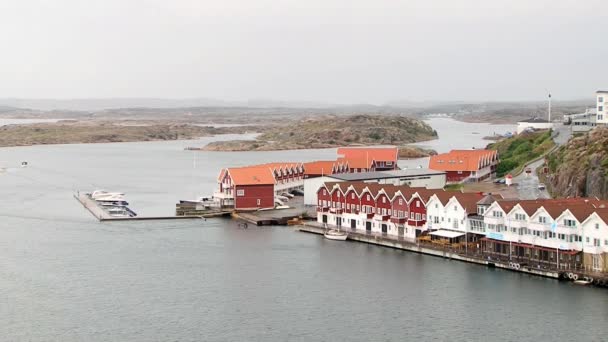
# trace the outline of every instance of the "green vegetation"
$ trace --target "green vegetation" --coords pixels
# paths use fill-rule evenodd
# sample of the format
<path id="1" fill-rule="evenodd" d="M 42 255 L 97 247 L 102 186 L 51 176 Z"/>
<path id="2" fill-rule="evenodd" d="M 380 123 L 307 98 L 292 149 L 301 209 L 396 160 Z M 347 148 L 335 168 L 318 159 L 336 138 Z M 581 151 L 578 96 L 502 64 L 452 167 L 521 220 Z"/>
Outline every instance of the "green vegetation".
<path id="1" fill-rule="evenodd" d="M 463 183 L 456 183 L 454 184 L 448 184 L 444 186 L 444 190 L 449 191 L 460 191 L 463 189 L 464 185 Z"/>
<path id="2" fill-rule="evenodd" d="M 489 145 L 488 148 L 499 151 L 500 162 L 497 168 L 497 176 L 501 177 L 512 171 L 523 167 L 528 162 L 541 156 L 553 148 L 555 144 L 551 138 L 551 130 L 547 131 L 524 133 L 500 141 Z"/>

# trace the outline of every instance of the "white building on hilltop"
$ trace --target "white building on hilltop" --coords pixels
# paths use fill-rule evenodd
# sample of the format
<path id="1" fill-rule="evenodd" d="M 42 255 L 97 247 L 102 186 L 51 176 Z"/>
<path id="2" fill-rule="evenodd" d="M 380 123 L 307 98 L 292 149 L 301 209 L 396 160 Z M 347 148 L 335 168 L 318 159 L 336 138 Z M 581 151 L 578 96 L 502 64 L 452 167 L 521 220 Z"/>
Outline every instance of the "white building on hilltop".
<path id="1" fill-rule="evenodd" d="M 600 125 L 604 125 L 608 124 L 608 112 L 606 106 L 608 103 L 608 91 L 597 90 L 596 94 L 596 98 L 597 98 L 596 104 L 597 112 L 597 124 Z"/>
<path id="2" fill-rule="evenodd" d="M 539 130 L 544 129 L 549 129 L 553 128 L 553 123 L 550 122 L 544 119 L 538 117 L 534 117 L 529 119 L 517 122 L 517 134 L 520 134 L 527 129 Z"/>

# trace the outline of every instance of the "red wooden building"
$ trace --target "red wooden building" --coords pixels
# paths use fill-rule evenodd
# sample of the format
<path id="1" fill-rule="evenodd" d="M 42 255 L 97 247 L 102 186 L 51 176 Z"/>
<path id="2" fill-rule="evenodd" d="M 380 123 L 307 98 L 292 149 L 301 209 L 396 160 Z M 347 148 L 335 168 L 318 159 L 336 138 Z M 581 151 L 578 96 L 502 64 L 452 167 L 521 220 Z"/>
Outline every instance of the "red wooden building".
<path id="1" fill-rule="evenodd" d="M 439 154 L 430 157 L 429 166 L 430 169 L 446 172 L 446 178 L 447 182 L 478 181 L 491 177 L 495 174 L 497 165 L 499 160 L 497 151 L 493 150 L 453 150 L 448 153 Z"/>

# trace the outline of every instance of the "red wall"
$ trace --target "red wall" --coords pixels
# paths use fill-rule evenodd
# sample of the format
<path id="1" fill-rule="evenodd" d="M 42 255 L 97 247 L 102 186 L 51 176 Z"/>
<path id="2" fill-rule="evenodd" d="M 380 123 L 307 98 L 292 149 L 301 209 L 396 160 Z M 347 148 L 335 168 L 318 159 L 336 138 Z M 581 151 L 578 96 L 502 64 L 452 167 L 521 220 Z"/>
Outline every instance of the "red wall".
<path id="1" fill-rule="evenodd" d="M 358 204 L 359 205 L 360 205 L 360 201 L 359 197 L 354 190 L 349 190 L 345 195 L 345 203 L 351 204 L 350 205 L 350 209 L 347 210 L 353 211 L 356 210 Z M 355 198 L 353 200 L 352 195 L 354 194 L 355 196 L 354 195 Z"/>
<path id="2" fill-rule="evenodd" d="M 376 202 L 376 213 L 382 213 L 382 209 L 386 209 L 387 214 L 388 216 L 388 211 L 391 209 L 392 205 L 389 198 L 384 194 L 382 193 L 377 197 Z M 385 202 L 383 204 L 383 198 Z"/>
<path id="3" fill-rule="evenodd" d="M 407 218 L 409 214 L 409 210 L 407 200 L 403 197 L 399 195 L 393 200 L 393 212 L 392 216 L 397 216 L 398 211 L 403 211 Z M 399 199 L 402 199 L 402 203 L 400 206 L 399 203 Z"/>
<path id="4" fill-rule="evenodd" d="M 410 213 L 408 213 L 409 217 L 408 224 L 413 225 L 423 226 L 426 222 L 426 208 L 423 202 L 418 197 L 414 197 L 409 204 L 409 209 Z M 420 215 L 421 221 L 415 221 L 416 219 L 416 214 L 419 213 Z M 414 219 L 411 218 L 411 213 L 414 213 Z M 418 208 L 416 204 L 416 203 L 420 203 Z"/>
<path id="5" fill-rule="evenodd" d="M 471 172 L 469 171 L 464 171 L 463 170 L 461 174 L 458 174 L 458 171 L 447 171 L 446 174 L 446 181 L 449 182 L 458 182 L 462 181 L 466 177 L 470 176 Z"/>
<path id="6" fill-rule="evenodd" d="M 365 205 L 373 207 L 372 212 L 375 212 L 375 202 L 373 196 L 376 194 L 371 194 L 368 192 L 364 192 L 361 196 L 361 210 L 363 210 L 363 206 Z M 369 200 L 367 200 L 367 198 L 369 195 Z"/>
<path id="7" fill-rule="evenodd" d="M 323 200 L 327 201 L 326 203 L 328 207 L 331 205 L 331 195 L 329 194 L 329 190 L 327 190 L 323 185 L 317 192 L 317 205 L 322 205 L 323 204 Z M 319 200 L 322 203 L 320 204 L 319 204 Z M 325 191 L 325 195 L 323 194 Z"/>
<path id="8" fill-rule="evenodd" d="M 234 195 L 235 197 L 235 209 L 245 209 L 268 208 L 274 208 L 274 185 L 270 185 L 252 185 L 236 186 Z M 244 196 L 238 196 L 238 190 L 244 190 Z M 260 205 L 256 204 L 258 199 L 260 199 Z"/>

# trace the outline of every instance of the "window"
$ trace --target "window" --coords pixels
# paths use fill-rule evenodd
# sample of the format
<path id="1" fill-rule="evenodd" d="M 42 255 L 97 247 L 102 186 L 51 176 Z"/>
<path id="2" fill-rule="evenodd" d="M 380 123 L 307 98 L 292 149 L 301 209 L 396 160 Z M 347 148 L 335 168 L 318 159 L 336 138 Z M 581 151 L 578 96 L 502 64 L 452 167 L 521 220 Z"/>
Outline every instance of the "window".
<path id="1" fill-rule="evenodd" d="M 418 201 L 416 201 L 416 207 L 420 207 L 420 202 Z"/>
<path id="2" fill-rule="evenodd" d="M 398 202 L 399 205 L 402 205 L 403 204 L 403 200 L 400 198 Z"/>
<path id="3" fill-rule="evenodd" d="M 575 227 L 576 225 L 576 221 L 574 220 L 568 219 L 564 219 L 563 224 L 564 222 L 564 226 L 569 227 Z"/>
<path id="4" fill-rule="evenodd" d="M 539 221 L 537 222 L 545 224 L 547 223 L 547 218 L 543 216 L 539 216 Z"/>
<path id="5" fill-rule="evenodd" d="M 455 212 L 456 210 L 457 212 L 457 206 L 456 205 L 453 207 Z"/>
<path id="6" fill-rule="evenodd" d="M 598 96 L 598 103 L 603 103 L 604 99 L 601 95 L 599 98 Z"/>
<path id="7" fill-rule="evenodd" d="M 355 199 L 355 195 L 353 192 L 351 195 L 351 199 Z"/>
<path id="8" fill-rule="evenodd" d="M 515 216 L 515 220 L 520 221 L 524 221 L 528 218 L 527 217 L 525 214 L 522 214 L 516 213 Z"/>
<path id="9" fill-rule="evenodd" d="M 386 203 L 386 197 L 382 197 L 382 203 Z"/>
<path id="10" fill-rule="evenodd" d="M 595 229 L 599 229 L 599 223 L 596 223 L 595 225 Z"/>
<path id="11" fill-rule="evenodd" d="M 324 188 L 323 191 L 323 195 L 327 195 L 327 192 Z"/>
<path id="12" fill-rule="evenodd" d="M 500 211 L 494 210 L 492 214 L 493 214 L 493 217 L 503 217 L 503 213 Z"/>
<path id="13" fill-rule="evenodd" d="M 244 196 L 245 194 L 245 193 L 244 189 L 238 189 L 237 192 L 237 196 Z"/>
<path id="14" fill-rule="evenodd" d="M 261 204 L 261 200 L 259 199 L 257 199 L 257 205 L 260 206 Z"/>
<path id="15" fill-rule="evenodd" d="M 586 243 L 590 243 L 590 238 L 588 237 L 586 237 Z"/>
<path id="16" fill-rule="evenodd" d="M 340 192 L 338 192 L 337 195 L 338 198 L 342 197 L 341 196 Z"/>
<path id="17" fill-rule="evenodd" d="M 603 106 L 598 106 L 598 110 L 599 112 L 603 111 Z"/>
<path id="18" fill-rule="evenodd" d="M 369 202 L 370 198 L 370 195 L 368 195 L 370 194 L 366 195 L 366 200 L 368 200 Z"/>
<path id="19" fill-rule="evenodd" d="M 598 247 L 601 246 L 600 239 L 594 238 L 594 246 Z"/>

